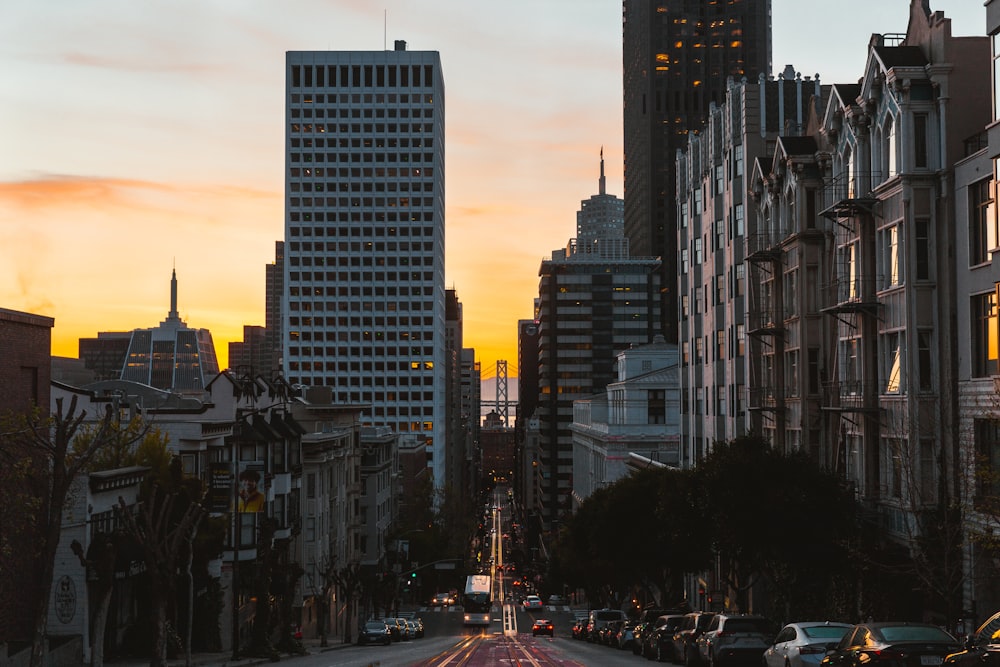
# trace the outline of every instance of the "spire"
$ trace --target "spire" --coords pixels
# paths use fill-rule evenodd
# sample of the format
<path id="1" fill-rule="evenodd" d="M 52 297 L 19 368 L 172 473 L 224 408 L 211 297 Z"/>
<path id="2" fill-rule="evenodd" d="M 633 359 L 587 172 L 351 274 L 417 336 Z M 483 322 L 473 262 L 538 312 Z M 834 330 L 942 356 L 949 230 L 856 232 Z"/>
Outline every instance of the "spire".
<path id="1" fill-rule="evenodd" d="M 172 271 L 172 275 L 170 289 L 170 310 L 168 314 L 168 319 L 176 320 L 179 319 L 179 315 L 177 311 L 177 287 L 176 270 L 175 267 Z"/>
<path id="2" fill-rule="evenodd" d="M 606 194 L 606 182 L 604 170 L 603 145 L 601 146 L 600 153 L 600 167 L 599 190 L 599 194 L 602 195 Z"/>

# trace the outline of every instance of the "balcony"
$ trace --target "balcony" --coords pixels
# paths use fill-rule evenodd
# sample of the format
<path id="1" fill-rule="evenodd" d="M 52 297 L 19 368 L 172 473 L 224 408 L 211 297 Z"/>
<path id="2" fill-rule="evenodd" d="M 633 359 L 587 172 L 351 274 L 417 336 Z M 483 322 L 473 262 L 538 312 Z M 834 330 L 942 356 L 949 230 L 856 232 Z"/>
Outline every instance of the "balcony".
<path id="1" fill-rule="evenodd" d="M 775 262 L 780 261 L 782 254 L 778 233 L 771 231 L 759 231 L 755 233 L 747 235 L 745 240 L 746 248 L 746 260 L 750 262 Z"/>
<path id="2" fill-rule="evenodd" d="M 752 411 L 764 411 L 775 412 L 783 408 L 784 398 L 784 388 L 771 386 L 769 387 L 758 387 L 749 389 L 749 409 Z"/>
<path id="3" fill-rule="evenodd" d="M 825 302 L 832 304 L 821 311 L 832 314 L 844 313 L 865 312 L 874 313 L 878 308 L 880 304 L 876 296 L 876 290 L 881 281 L 878 277 L 857 277 L 836 279 L 824 286 L 825 296 Z"/>
<path id="4" fill-rule="evenodd" d="M 783 334 L 784 330 L 783 322 L 780 315 L 768 310 L 768 312 L 750 312 L 747 316 L 747 334 L 753 336 L 775 336 Z"/>
<path id="5" fill-rule="evenodd" d="M 849 412 L 877 414 L 879 410 L 877 388 L 876 383 L 857 380 L 851 381 L 837 381 L 824 383 L 823 388 L 824 392 L 823 409 L 838 412 Z"/>
<path id="6" fill-rule="evenodd" d="M 842 219 L 859 217 L 870 218 L 878 200 L 872 193 L 872 183 L 882 178 L 871 172 L 845 172 L 835 176 L 829 180 L 823 189 L 823 199 L 824 209 L 821 214 L 834 221 Z"/>

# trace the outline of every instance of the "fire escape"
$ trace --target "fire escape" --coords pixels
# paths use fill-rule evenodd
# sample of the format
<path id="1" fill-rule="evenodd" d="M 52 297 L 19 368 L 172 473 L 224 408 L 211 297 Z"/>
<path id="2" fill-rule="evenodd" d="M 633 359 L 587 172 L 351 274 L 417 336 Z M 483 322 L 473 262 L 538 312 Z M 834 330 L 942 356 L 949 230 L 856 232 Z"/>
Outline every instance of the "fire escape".
<path id="1" fill-rule="evenodd" d="M 747 332 L 749 344 L 755 348 L 751 351 L 748 383 L 749 389 L 749 409 L 751 413 L 751 432 L 760 433 L 774 443 L 784 435 L 784 394 L 783 387 L 784 331 L 782 311 L 782 269 L 783 255 L 775 221 L 771 219 L 764 222 L 756 232 L 746 236 L 746 259 L 748 269 L 748 311 Z M 777 211 L 772 210 L 770 215 L 778 215 Z"/>
<path id="2" fill-rule="evenodd" d="M 823 384 L 823 409 L 830 412 L 829 435 L 836 471 L 850 479 L 852 468 L 863 477 L 850 481 L 863 482 L 868 490 L 878 489 L 879 469 L 878 452 L 879 416 L 877 337 L 880 305 L 876 293 L 878 286 L 876 271 L 876 220 L 879 216 L 879 202 L 870 192 L 870 174 L 848 172 L 832 178 L 824 190 L 825 209 L 821 213 L 834 223 L 836 259 L 832 266 L 834 274 L 826 288 L 824 313 L 837 319 L 836 345 L 831 349 L 827 365 L 831 376 Z M 862 443 L 863 461 L 852 461 L 852 443 Z"/>

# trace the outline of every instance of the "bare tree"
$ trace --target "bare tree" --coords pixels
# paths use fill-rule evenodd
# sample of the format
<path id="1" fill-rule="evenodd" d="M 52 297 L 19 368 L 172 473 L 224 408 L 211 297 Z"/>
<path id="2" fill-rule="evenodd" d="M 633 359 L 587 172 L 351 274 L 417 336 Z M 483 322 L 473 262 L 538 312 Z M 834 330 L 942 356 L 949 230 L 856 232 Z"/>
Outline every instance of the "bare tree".
<path id="1" fill-rule="evenodd" d="M 37 517 L 39 568 L 33 614 L 34 628 L 30 663 L 32 667 L 43 667 L 49 607 L 56 554 L 60 540 L 64 507 L 76 479 L 89 468 L 91 461 L 108 443 L 122 441 L 122 427 L 115 412 L 110 404 L 106 406 L 103 416 L 94 424 L 85 443 L 75 443 L 87 416 L 87 411 L 77 409 L 77 397 L 73 395 L 68 408 L 64 408 L 63 398 L 56 399 L 56 412 L 46 419 L 36 414 L 27 417 L 19 429 L 3 435 L 5 447 L 0 447 L 0 453 L 14 461 L 20 458 L 30 461 L 30 465 L 21 469 L 30 479 L 25 481 L 35 484 L 38 494 Z M 132 442 L 141 439 L 145 432 L 135 432 Z"/>
<path id="2" fill-rule="evenodd" d="M 186 565 L 190 546 L 200 522 L 207 511 L 183 489 L 167 491 L 155 484 L 145 501 L 138 505 L 136 513 L 132 513 L 123 498 L 119 498 L 118 512 L 124 523 L 125 531 L 133 537 L 142 549 L 151 584 L 153 639 L 150 667 L 161 667 L 167 663 L 168 609 L 176 599 L 177 573 L 182 562 Z M 190 646 L 185 646 L 186 657 L 190 661 Z"/>

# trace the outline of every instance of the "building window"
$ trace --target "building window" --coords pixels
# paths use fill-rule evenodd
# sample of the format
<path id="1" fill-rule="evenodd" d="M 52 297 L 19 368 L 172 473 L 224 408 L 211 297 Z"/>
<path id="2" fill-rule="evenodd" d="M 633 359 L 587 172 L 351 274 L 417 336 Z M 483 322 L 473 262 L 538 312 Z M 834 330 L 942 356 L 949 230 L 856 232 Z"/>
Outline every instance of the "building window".
<path id="1" fill-rule="evenodd" d="M 929 232 L 930 220 L 925 216 L 917 216 L 914 221 L 915 233 L 915 270 L 916 272 L 915 279 L 920 280 L 926 280 L 930 278 L 930 247 Z"/>
<path id="2" fill-rule="evenodd" d="M 978 509 L 985 509 L 991 512 L 995 512 L 997 508 L 997 501 L 1000 496 L 1000 421 L 992 419 L 974 419 L 974 433 L 976 458 L 975 473 L 975 504 Z"/>
<path id="3" fill-rule="evenodd" d="M 994 182 L 992 178 L 988 178 L 969 185 L 969 243 L 970 265 L 978 265 L 990 261 L 990 251 L 997 246 L 997 237 L 994 194 Z"/>
<path id="4" fill-rule="evenodd" d="M 994 119 L 1000 119 L 1000 33 L 995 33 L 991 35 L 992 49 L 992 83 L 993 115 Z"/>
<path id="5" fill-rule="evenodd" d="M 928 167 L 929 158 L 928 153 L 928 139 L 927 134 L 928 122 L 928 118 L 927 114 L 914 114 L 913 133 L 914 159 L 916 168 L 924 168 Z"/>
<path id="6" fill-rule="evenodd" d="M 997 373 L 998 345 L 996 292 L 990 292 L 985 294 L 971 296 L 971 336 L 972 366 L 971 371 L 973 377 L 986 377 Z"/>
<path id="7" fill-rule="evenodd" d="M 745 324 L 736 324 L 736 333 L 737 347 L 736 354 L 741 357 L 744 356 L 745 348 Z"/>
<path id="8" fill-rule="evenodd" d="M 647 424 L 666 424 L 666 390 L 652 390 L 648 392 L 647 401 Z"/>
<path id="9" fill-rule="evenodd" d="M 745 283 L 745 264 L 741 263 L 735 266 L 735 274 L 734 297 L 740 297 L 744 295 Z"/>
<path id="10" fill-rule="evenodd" d="M 725 330 L 717 330 L 716 334 L 717 342 L 717 359 L 721 360 L 725 358 Z"/>
<path id="11" fill-rule="evenodd" d="M 736 236 L 740 237 L 744 235 L 744 209 L 743 204 L 736 204 L 734 208 L 735 232 Z"/>
<path id="12" fill-rule="evenodd" d="M 696 266 L 702 264 L 702 239 L 697 237 L 694 241 L 694 249 L 693 253 L 694 259 L 693 261 Z"/>
<path id="13" fill-rule="evenodd" d="M 882 336 L 881 366 L 883 394 L 899 394 L 903 392 L 902 369 L 902 335 L 898 332 L 890 332 Z"/>
<path id="14" fill-rule="evenodd" d="M 687 274 L 689 266 L 688 257 L 688 250 L 685 248 L 681 250 L 681 268 L 682 274 Z"/>
<path id="15" fill-rule="evenodd" d="M 918 355 L 917 359 L 918 367 L 918 385 L 920 391 L 929 391 L 933 389 L 932 360 L 932 336 L 930 331 L 920 331 L 917 336 L 918 342 Z"/>
<path id="16" fill-rule="evenodd" d="M 798 368 L 799 354 L 798 350 L 788 350 L 785 355 L 785 367 L 784 392 L 786 396 L 794 397 L 799 395 L 798 385 L 799 379 L 799 370 Z"/>

